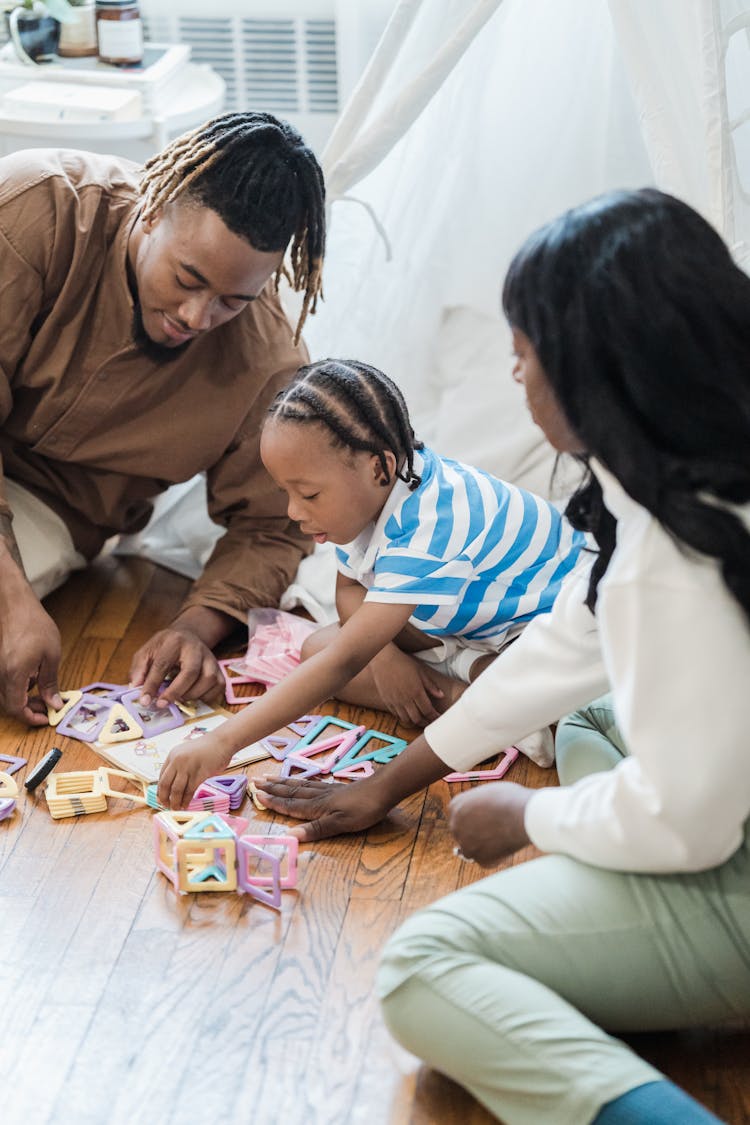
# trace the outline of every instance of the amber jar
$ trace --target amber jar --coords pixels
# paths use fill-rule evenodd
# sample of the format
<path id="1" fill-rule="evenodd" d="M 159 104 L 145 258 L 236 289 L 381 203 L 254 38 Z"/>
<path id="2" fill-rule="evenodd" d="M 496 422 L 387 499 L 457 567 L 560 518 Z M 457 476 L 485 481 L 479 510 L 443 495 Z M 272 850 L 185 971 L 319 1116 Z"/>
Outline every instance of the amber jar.
<path id="1" fill-rule="evenodd" d="M 138 0 L 97 0 L 96 5 L 98 48 L 100 61 L 114 65 L 134 65 L 142 61 L 143 55 L 143 31 Z"/>

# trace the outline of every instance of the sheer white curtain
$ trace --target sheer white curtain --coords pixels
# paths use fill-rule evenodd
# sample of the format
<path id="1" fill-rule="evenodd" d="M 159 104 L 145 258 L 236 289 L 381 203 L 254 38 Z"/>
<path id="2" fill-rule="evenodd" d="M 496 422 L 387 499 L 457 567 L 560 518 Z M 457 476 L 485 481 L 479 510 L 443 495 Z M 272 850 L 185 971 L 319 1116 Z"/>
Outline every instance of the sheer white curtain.
<path id="1" fill-rule="evenodd" d="M 341 134 L 347 132 L 347 111 L 323 156 L 333 196 L 349 193 L 365 201 L 376 212 L 392 246 L 391 260 L 364 210 L 344 202 L 333 202 L 324 306 L 306 332 L 313 355 L 333 354 L 360 357 L 382 367 L 402 385 L 420 434 L 444 453 L 469 460 L 544 493 L 549 487 L 553 455 L 526 415 L 520 391 L 510 382 L 510 340 L 499 313 L 499 284 L 515 249 L 526 234 L 562 209 L 609 187 L 640 185 L 653 177 L 608 8 L 598 0 L 508 0 L 471 6 L 458 0 L 406 1 L 394 15 L 407 8 L 411 22 L 381 87 L 362 81 L 369 112 L 342 155 Z M 443 59 L 441 81 L 418 118 L 376 169 L 357 183 L 350 183 L 368 163 L 367 139 L 378 146 L 386 129 L 396 133 L 399 111 L 412 115 L 411 93 L 425 104 L 427 79 L 436 56 Z M 452 47 L 461 54 L 450 73 L 444 59 Z M 465 33 L 472 20 L 477 35 L 467 47 Z M 376 56 L 375 66 L 384 73 L 384 60 Z"/>
<path id="2" fill-rule="evenodd" d="M 324 303 L 304 333 L 314 359 L 327 355 L 360 358 L 384 368 L 403 388 L 418 432 L 443 454 L 463 458 L 540 492 L 548 490 L 553 460 L 551 451 L 527 417 L 521 394 L 510 378 L 510 342 L 499 312 L 499 285 L 514 250 L 532 229 L 564 209 L 609 188 L 655 184 L 687 199 L 717 225 L 742 258 L 750 242 L 750 0 L 517 0 L 400 0 L 379 47 L 323 157 L 332 203 Z M 161 515 L 137 547 L 181 570 L 197 523 L 198 490 L 180 499 L 180 528 L 171 528 L 170 501 L 160 501 Z M 388 238 L 391 256 L 365 208 L 335 198 L 354 195 L 372 211 Z M 208 548 L 205 538 L 191 570 L 196 574 Z M 303 585 L 319 580 L 309 559 Z M 180 562 L 169 556 L 170 540 L 179 542 Z"/>

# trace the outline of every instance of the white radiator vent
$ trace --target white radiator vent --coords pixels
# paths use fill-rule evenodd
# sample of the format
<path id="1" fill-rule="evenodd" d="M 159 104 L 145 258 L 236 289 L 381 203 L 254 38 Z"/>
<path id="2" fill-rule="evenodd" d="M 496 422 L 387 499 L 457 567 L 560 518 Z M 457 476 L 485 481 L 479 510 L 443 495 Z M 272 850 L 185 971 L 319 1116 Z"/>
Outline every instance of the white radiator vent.
<path id="1" fill-rule="evenodd" d="M 265 110 L 285 116 L 314 113 L 335 115 L 338 111 L 338 92 L 336 46 L 336 25 L 333 19 L 222 17 L 167 16 L 148 13 L 145 17 L 147 38 L 154 41 L 182 42 L 190 45 L 192 60 L 209 64 L 226 82 L 226 110 Z"/>

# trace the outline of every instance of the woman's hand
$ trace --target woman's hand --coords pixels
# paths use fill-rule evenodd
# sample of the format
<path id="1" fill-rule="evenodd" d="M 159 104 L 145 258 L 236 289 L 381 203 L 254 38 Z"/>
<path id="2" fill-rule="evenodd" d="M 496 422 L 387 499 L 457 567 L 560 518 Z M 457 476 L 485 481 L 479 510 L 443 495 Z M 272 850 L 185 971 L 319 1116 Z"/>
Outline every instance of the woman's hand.
<path id="1" fill-rule="evenodd" d="M 278 813 L 307 821 L 289 832 L 305 843 L 341 834 L 363 831 L 383 819 L 390 810 L 392 804 L 383 798 L 378 787 L 363 781 L 336 784 L 310 779 L 285 779 L 271 777 L 263 779 L 255 779 L 254 783 L 261 801 L 266 807 Z"/>
<path id="2" fill-rule="evenodd" d="M 404 653 L 394 645 L 390 645 L 372 661 L 371 668 L 377 690 L 384 706 L 404 724 L 421 727 L 437 718 L 439 713 L 435 706 L 434 698 L 442 698 L 444 693 L 428 668 L 415 658 Z"/>
<path id="3" fill-rule="evenodd" d="M 193 797 L 197 788 L 206 778 L 220 773 L 228 765 L 233 753 L 217 738 L 209 734 L 197 739 L 191 739 L 177 745 L 169 754 L 162 768 L 159 779 L 157 794 L 158 800 L 164 807 L 174 809 L 186 809 Z"/>
<path id="4" fill-rule="evenodd" d="M 462 855 L 484 866 L 492 865 L 530 843 L 524 824 L 525 807 L 533 793 L 532 789 L 510 782 L 502 782 L 486 783 L 453 799 L 449 806 L 449 825 Z"/>

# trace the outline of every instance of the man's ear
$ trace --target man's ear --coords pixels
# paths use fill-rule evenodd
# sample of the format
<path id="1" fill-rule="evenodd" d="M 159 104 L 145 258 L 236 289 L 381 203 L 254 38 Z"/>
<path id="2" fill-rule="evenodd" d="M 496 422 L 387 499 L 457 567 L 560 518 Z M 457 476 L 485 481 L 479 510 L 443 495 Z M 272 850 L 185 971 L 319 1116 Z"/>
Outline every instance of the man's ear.
<path id="1" fill-rule="evenodd" d="M 141 219 L 142 228 L 144 232 L 150 234 L 157 225 L 161 222 L 164 213 L 162 208 L 158 208 L 153 214 L 147 218 Z"/>

